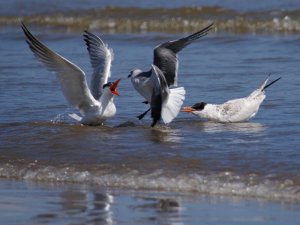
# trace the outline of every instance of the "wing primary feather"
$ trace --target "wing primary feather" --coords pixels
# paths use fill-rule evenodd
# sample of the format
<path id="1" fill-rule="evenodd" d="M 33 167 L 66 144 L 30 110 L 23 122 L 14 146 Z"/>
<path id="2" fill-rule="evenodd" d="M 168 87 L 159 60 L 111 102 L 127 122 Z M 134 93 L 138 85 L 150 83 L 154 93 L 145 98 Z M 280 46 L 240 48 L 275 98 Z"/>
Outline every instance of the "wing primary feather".
<path id="1" fill-rule="evenodd" d="M 173 41 L 169 41 L 162 44 L 161 44 L 154 49 L 154 55 L 153 64 L 157 66 L 163 73 L 166 79 L 168 86 L 177 86 L 178 68 L 178 60 L 177 53 L 179 52 L 185 47 L 190 44 L 194 41 L 208 34 L 208 33 L 213 27 L 214 23 L 211 23 L 211 24 L 199 31 L 186 37 Z"/>
<path id="2" fill-rule="evenodd" d="M 199 38 L 204 36 L 208 34 L 208 33 L 213 27 L 214 23 L 211 23 L 211 24 L 199 31 L 185 38 L 189 41 L 192 41 Z"/>
<path id="3" fill-rule="evenodd" d="M 106 44 L 101 40 L 101 38 L 94 34 L 88 31 L 84 31 L 84 40 L 86 44 L 90 59 L 91 64 L 93 68 L 93 72 L 91 82 L 91 88 L 92 94 L 96 99 L 100 98 L 100 97 L 102 93 L 102 88 L 105 83 L 107 83 L 108 79 L 110 76 L 110 71 L 113 54 L 112 50 L 108 48 Z"/>
<path id="4" fill-rule="evenodd" d="M 162 108 L 163 103 L 167 100 L 169 94 L 169 90 L 166 79 L 165 78 L 162 72 L 157 66 L 153 65 L 152 66 L 152 73 L 151 78 L 153 82 L 153 88 L 150 105 L 151 105 L 151 116 L 153 120 L 151 127 L 154 127 L 156 124 L 161 118 Z"/>
<path id="5" fill-rule="evenodd" d="M 27 28 L 24 23 L 21 23 L 21 27 L 27 39 L 26 41 L 29 47 L 36 57 L 46 66 L 48 70 L 55 72 L 60 82 L 61 87 L 64 95 L 70 105 L 74 107 L 79 109 L 82 114 L 84 114 L 93 108 L 97 103 L 91 94 L 87 85 L 85 75 L 83 71 L 79 67 L 58 54 L 51 50 L 37 39 Z"/>
<path id="6" fill-rule="evenodd" d="M 208 34 L 208 33 L 213 27 L 214 23 L 211 23 L 211 24 L 199 31 L 195 33 L 184 38 L 182 38 L 178 40 L 170 42 L 171 43 L 167 46 L 165 47 L 171 49 L 174 53 L 178 53 L 180 51 L 188 45 L 194 41 Z"/>

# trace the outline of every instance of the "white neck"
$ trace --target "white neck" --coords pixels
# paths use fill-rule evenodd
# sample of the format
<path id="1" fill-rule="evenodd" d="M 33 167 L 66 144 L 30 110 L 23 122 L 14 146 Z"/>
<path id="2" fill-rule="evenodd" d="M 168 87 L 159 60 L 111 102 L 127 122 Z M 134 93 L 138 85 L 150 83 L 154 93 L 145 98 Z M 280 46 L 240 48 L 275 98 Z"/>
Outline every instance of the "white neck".
<path id="1" fill-rule="evenodd" d="M 102 110 L 104 111 L 109 104 L 112 103 L 113 103 L 114 95 L 114 93 L 113 95 L 109 88 L 105 88 L 103 91 L 102 95 L 100 97 L 99 101 L 101 105 Z"/>
<path id="2" fill-rule="evenodd" d="M 194 111 L 192 112 L 193 114 L 198 116 L 202 118 L 206 118 L 212 120 L 218 120 L 219 116 L 219 114 L 217 110 L 217 105 L 213 104 L 208 104 L 206 105 L 205 105 L 204 109 L 200 111 Z"/>
<path id="3" fill-rule="evenodd" d="M 101 124 L 107 119 L 115 115 L 116 113 L 116 108 L 113 102 L 113 95 L 109 89 L 110 88 L 105 88 L 103 91 L 101 96 L 97 102 L 98 104 L 91 108 L 85 115 L 81 122 L 84 124 L 92 124 L 94 125 Z"/>

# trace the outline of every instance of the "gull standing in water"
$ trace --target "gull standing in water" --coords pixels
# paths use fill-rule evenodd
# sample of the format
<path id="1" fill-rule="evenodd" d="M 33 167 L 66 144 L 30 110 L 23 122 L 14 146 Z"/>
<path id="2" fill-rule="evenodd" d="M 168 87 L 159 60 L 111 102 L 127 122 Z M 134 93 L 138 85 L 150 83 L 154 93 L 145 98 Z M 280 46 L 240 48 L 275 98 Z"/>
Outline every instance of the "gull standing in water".
<path id="1" fill-rule="evenodd" d="M 105 120 L 112 117 L 116 114 L 116 108 L 113 100 L 115 95 L 120 95 L 116 89 L 120 80 L 120 79 L 114 82 L 107 82 L 110 75 L 110 71 L 112 59 L 112 50 L 107 47 L 99 37 L 89 32 L 85 31 L 84 38 L 88 50 L 91 63 L 94 70 L 91 81 L 91 91 L 89 88 L 86 79 L 85 73 L 76 65 L 50 49 L 42 43 L 33 35 L 29 31 L 26 26 L 22 23 L 22 28 L 27 39 L 26 41 L 34 54 L 48 69 L 56 74 L 61 86 L 64 95 L 69 104 L 73 107 L 78 109 L 82 116 L 78 116 L 77 114 L 71 114 L 70 116 L 83 124 L 92 125 L 102 125 Z"/>
<path id="2" fill-rule="evenodd" d="M 267 84 L 270 76 L 258 87 L 258 88 L 251 93 L 248 97 L 230 100 L 222 104 L 208 104 L 204 102 L 197 103 L 190 107 L 185 107 L 180 111 L 191 113 L 202 118 L 205 118 L 213 121 L 226 123 L 229 122 L 240 122 L 247 121 L 256 115 L 258 111 L 261 104 L 266 97 L 265 90 L 270 86 L 276 82 L 281 79 L 281 77 Z"/>
<path id="3" fill-rule="evenodd" d="M 152 67 L 150 71 L 143 72 L 141 69 L 133 69 L 128 76 L 131 80 L 133 87 L 146 99 L 145 103 L 150 103 L 150 109 L 137 117 L 141 120 L 151 109 L 151 116 L 153 120 L 152 127 L 162 118 L 164 123 L 170 123 L 178 114 L 185 98 L 185 90 L 183 87 L 175 88 L 170 87 L 177 87 L 178 71 L 178 63 L 179 63 L 177 54 L 185 47 L 201 37 L 205 36 L 212 28 L 213 24 L 210 25 L 195 33 L 186 37 L 176 40 L 163 43 L 158 46 L 154 49 L 154 59 Z M 164 96 L 162 92 L 167 90 L 168 95 Z"/>

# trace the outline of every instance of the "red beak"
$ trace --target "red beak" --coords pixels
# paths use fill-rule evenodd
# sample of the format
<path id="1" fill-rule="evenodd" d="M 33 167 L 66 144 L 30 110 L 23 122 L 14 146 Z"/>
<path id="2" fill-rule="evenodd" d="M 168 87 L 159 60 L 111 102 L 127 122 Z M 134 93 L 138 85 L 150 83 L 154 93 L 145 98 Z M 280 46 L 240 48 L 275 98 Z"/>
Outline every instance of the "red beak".
<path id="1" fill-rule="evenodd" d="M 120 96 L 120 95 L 116 89 L 118 85 L 118 83 L 119 83 L 121 79 L 118 79 L 118 80 L 114 82 L 112 86 L 111 85 L 110 89 L 113 95 L 114 94 L 118 96 Z"/>
<path id="2" fill-rule="evenodd" d="M 194 111 L 196 110 L 191 107 L 183 107 L 183 109 L 181 109 L 181 112 L 189 112 L 189 113 Z"/>

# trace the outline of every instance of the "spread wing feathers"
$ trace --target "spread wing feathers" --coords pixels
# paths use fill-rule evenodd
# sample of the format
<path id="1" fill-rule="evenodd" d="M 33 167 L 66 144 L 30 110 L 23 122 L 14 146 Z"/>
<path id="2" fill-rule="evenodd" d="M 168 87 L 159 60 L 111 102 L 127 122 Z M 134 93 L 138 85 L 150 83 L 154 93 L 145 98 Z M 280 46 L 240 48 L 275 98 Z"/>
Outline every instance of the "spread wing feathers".
<path id="1" fill-rule="evenodd" d="M 180 51 L 185 47 L 194 41 L 208 34 L 208 32 L 212 29 L 213 23 L 201 30 L 189 36 L 173 41 L 169 41 L 158 46 L 154 49 L 154 65 L 155 65 L 162 71 L 165 76 L 168 86 L 172 85 L 177 86 L 177 80 L 178 62 L 177 53 Z"/>
<path id="2" fill-rule="evenodd" d="M 89 110 L 97 103 L 91 94 L 87 84 L 84 72 L 77 66 L 63 57 L 51 50 L 43 44 L 35 37 L 34 37 L 22 22 L 22 28 L 27 39 L 26 41 L 34 55 L 46 66 L 48 70 L 55 72 L 60 82 L 61 87 L 65 97 L 71 106 L 79 109 L 83 114 Z"/>
<path id="3" fill-rule="evenodd" d="M 152 127 L 161 119 L 162 106 L 163 104 L 168 98 L 169 93 L 169 89 L 167 83 L 163 74 L 161 70 L 154 65 L 152 65 L 152 72 L 151 79 L 153 84 L 153 88 L 150 105 L 151 105 L 151 116 L 153 120 Z"/>
<path id="4" fill-rule="evenodd" d="M 107 83 L 109 78 L 111 74 L 111 63 L 113 59 L 113 53 L 112 49 L 109 49 L 107 45 L 97 36 L 87 31 L 85 31 L 84 38 L 84 40 L 87 46 L 88 54 L 89 52 L 90 61 L 94 71 L 92 76 L 91 83 L 91 92 L 95 99 L 99 99 L 102 93 L 103 85 Z"/>

